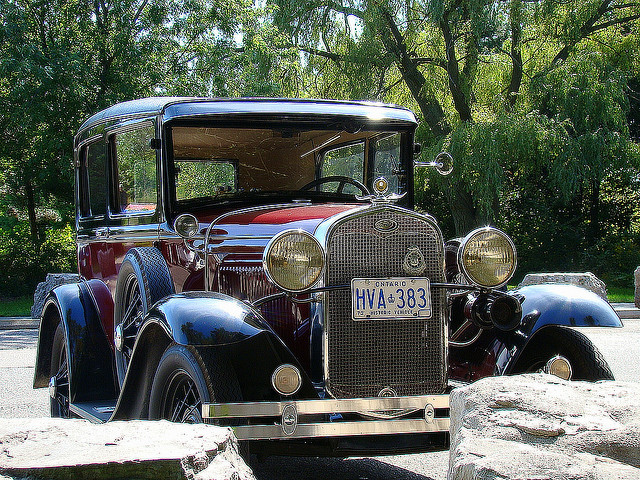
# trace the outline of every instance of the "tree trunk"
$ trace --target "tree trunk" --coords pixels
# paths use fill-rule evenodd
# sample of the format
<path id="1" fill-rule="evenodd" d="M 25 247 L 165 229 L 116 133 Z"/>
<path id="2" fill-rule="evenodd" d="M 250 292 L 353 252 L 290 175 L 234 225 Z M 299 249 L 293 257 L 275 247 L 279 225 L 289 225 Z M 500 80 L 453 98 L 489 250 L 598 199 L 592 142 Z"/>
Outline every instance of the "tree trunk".
<path id="1" fill-rule="evenodd" d="M 391 14 L 385 8 L 380 8 L 380 12 L 384 19 L 388 28 L 381 28 L 379 33 L 386 50 L 393 56 L 404 80 L 412 95 L 418 104 L 424 118 L 435 138 L 441 138 L 450 133 L 451 129 L 447 122 L 443 109 L 436 98 L 431 95 L 426 97 L 423 91 L 426 80 L 422 73 L 418 70 L 418 62 L 408 54 L 405 42 Z"/>
<path id="2" fill-rule="evenodd" d="M 40 244 L 37 225 L 35 208 L 36 208 L 33 188 L 30 179 L 26 179 L 25 184 L 25 190 L 27 198 L 27 205 L 28 217 L 30 229 L 30 233 L 31 239 L 33 243 L 38 249 Z"/>

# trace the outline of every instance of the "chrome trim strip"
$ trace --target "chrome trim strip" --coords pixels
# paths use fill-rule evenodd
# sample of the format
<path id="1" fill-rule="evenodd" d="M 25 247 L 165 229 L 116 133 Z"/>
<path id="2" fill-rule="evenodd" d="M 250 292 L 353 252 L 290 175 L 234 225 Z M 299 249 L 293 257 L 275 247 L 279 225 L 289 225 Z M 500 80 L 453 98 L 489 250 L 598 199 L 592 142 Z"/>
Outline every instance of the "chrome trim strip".
<path id="1" fill-rule="evenodd" d="M 393 420 L 381 420 L 311 424 L 297 424 L 294 432 L 287 434 L 280 425 L 256 425 L 231 427 L 238 440 L 262 440 L 322 437 L 332 437 L 376 435 L 408 434 L 448 432 L 450 427 L 450 418 L 438 418 L 429 423 L 423 419 Z"/>
<path id="2" fill-rule="evenodd" d="M 281 416 L 286 405 L 295 404 L 297 408 L 298 414 L 349 413 L 368 411 L 404 409 L 423 409 L 428 404 L 438 409 L 449 408 L 449 394 L 441 395 L 427 395 L 399 397 L 381 397 L 342 399 L 330 399 L 296 400 L 277 402 L 252 402 L 213 404 L 202 404 L 202 410 L 203 418 L 257 417 L 264 416 Z"/>

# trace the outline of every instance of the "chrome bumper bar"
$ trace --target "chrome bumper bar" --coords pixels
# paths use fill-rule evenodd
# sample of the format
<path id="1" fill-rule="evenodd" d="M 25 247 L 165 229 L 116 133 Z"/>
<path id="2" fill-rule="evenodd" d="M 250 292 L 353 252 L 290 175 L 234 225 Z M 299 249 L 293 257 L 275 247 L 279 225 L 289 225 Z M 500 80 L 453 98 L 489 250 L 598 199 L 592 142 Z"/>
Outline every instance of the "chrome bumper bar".
<path id="1" fill-rule="evenodd" d="M 233 419 L 251 419 L 251 424 L 231 427 L 239 440 L 256 440 L 350 436 L 445 432 L 449 431 L 449 395 L 432 395 L 430 396 L 384 397 L 349 399 L 296 400 L 280 402 L 254 402 L 211 404 L 202 404 L 202 415 L 205 422 L 210 423 Z M 421 417 L 380 419 L 380 415 L 374 412 L 395 411 L 422 412 Z M 357 413 L 366 414 L 378 417 L 374 420 L 344 421 L 340 415 Z M 319 419 L 318 415 L 326 415 L 325 419 Z M 446 416 L 438 415 L 446 410 Z M 309 415 L 317 416 L 305 419 Z M 262 416 L 263 424 L 259 424 Z"/>

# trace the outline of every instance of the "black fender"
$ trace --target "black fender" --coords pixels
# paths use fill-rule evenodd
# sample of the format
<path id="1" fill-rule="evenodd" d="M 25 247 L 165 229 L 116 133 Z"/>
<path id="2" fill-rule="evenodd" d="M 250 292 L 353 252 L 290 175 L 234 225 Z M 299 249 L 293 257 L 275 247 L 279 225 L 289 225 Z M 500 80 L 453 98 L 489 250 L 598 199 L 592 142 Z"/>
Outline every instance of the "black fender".
<path id="1" fill-rule="evenodd" d="M 172 343 L 195 347 L 207 368 L 215 370 L 212 363 L 217 355 L 227 355 L 236 372 L 245 401 L 254 401 L 280 398 L 270 386 L 271 375 L 276 367 L 284 362 L 298 366 L 303 377 L 303 386 L 299 393 L 317 397 L 312 384 L 294 356 L 258 311 L 249 305 L 230 296 L 215 292 L 192 291 L 171 295 L 161 300 L 149 311 L 138 334 L 121 394 L 111 419 L 147 418 L 150 391 L 156 368 L 165 349 Z"/>
<path id="2" fill-rule="evenodd" d="M 92 280 L 62 285 L 51 291 L 45 302 L 39 328 L 39 335 L 34 378 L 34 388 L 48 387 L 51 364 L 51 356 L 53 337 L 58 323 L 62 323 L 65 333 L 69 374 L 70 403 L 113 399 L 117 397 L 113 366 L 113 354 L 101 320 L 101 315 L 107 315 L 114 309 L 107 304 L 111 298 L 108 289 L 104 283 L 98 280 Z"/>
<path id="3" fill-rule="evenodd" d="M 500 335 L 497 341 L 501 342 L 502 346 L 498 348 L 496 370 L 496 374 L 510 374 L 518 359 L 526 349 L 528 344 L 538 335 L 552 334 L 554 328 L 593 327 L 623 327 L 622 322 L 609 303 L 591 291 L 580 287 L 569 285 L 545 285 L 530 285 L 508 293 L 521 300 L 523 316 L 522 325 L 516 332 Z"/>

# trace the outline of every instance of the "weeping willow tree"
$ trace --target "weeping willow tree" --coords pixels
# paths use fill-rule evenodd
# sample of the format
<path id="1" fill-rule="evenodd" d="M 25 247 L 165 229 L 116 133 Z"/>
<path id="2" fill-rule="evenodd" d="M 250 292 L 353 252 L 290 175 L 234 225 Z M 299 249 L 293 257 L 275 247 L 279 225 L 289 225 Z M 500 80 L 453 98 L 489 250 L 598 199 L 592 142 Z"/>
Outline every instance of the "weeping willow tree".
<path id="1" fill-rule="evenodd" d="M 622 210 L 620 195 L 612 197 L 616 184 L 632 189 L 638 177 L 638 148 L 629 140 L 627 79 L 639 71 L 634 52 L 638 50 L 639 3 L 620 0 L 445 0 L 439 1 L 273 0 L 275 24 L 288 34 L 291 44 L 299 49 L 309 81 L 307 87 L 321 96 L 379 99 L 413 107 L 422 121 L 417 135 L 426 147 L 423 154 L 429 158 L 442 149 L 452 152 L 455 163 L 454 173 L 445 179 L 424 170 L 417 171 L 417 199 L 420 206 L 438 215 L 450 235 L 462 235 L 477 226 L 490 223 L 510 228 L 520 238 L 525 254 L 524 263 L 544 268 L 580 268 L 612 229 L 615 203 Z M 626 227 L 640 236 L 640 224 L 632 222 Z"/>

